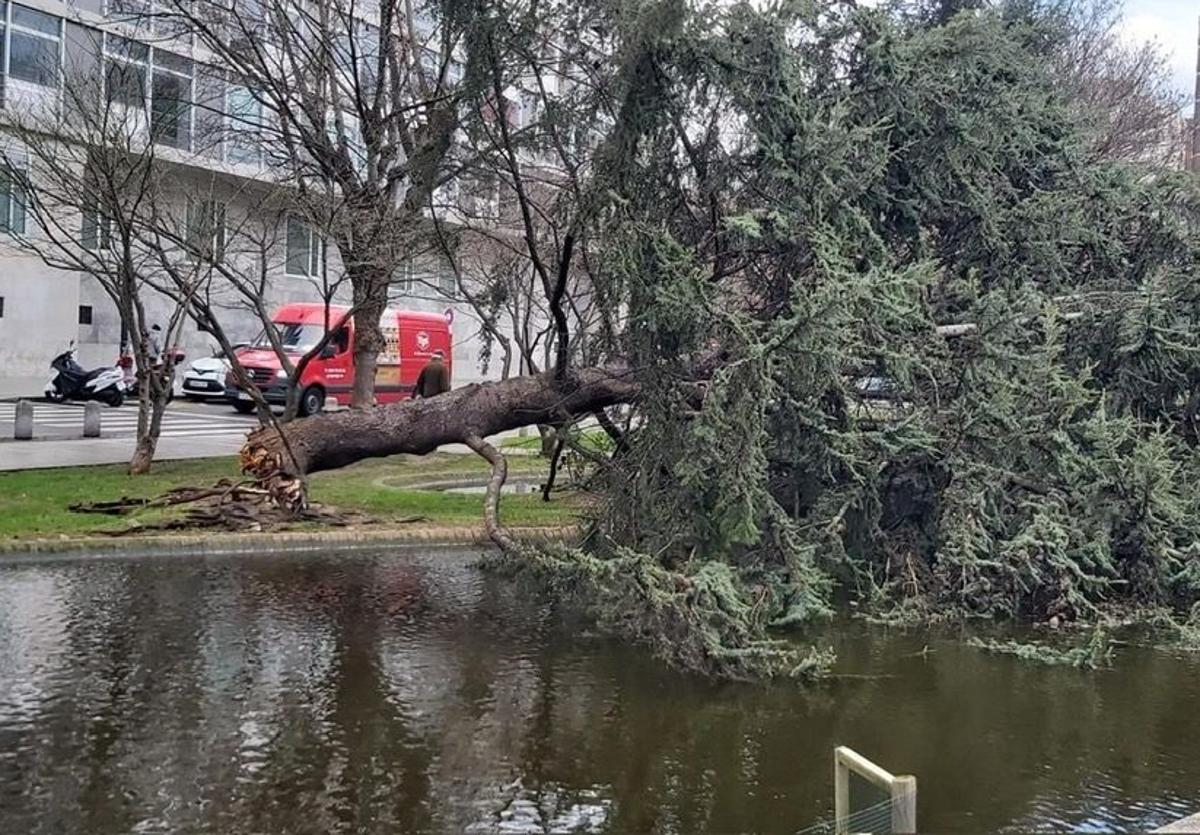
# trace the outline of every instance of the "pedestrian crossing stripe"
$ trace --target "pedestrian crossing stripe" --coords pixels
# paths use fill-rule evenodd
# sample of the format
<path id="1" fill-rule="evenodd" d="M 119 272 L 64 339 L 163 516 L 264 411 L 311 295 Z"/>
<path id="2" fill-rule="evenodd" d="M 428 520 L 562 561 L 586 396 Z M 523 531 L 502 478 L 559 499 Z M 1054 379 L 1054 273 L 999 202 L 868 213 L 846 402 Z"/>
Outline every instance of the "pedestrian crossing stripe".
<path id="1" fill-rule="evenodd" d="M 254 417 L 237 415 L 209 415 L 193 412 L 168 410 L 163 416 L 159 437 L 168 438 L 243 437 L 258 426 L 258 422 Z M 56 433 L 82 430 L 84 409 L 82 404 L 63 404 L 33 403 L 35 429 Z M 137 434 L 138 407 L 130 404 L 123 407 L 102 409 L 101 437 Z M 8 422 L 15 418 L 16 404 L 11 402 L 0 403 L 0 421 Z"/>

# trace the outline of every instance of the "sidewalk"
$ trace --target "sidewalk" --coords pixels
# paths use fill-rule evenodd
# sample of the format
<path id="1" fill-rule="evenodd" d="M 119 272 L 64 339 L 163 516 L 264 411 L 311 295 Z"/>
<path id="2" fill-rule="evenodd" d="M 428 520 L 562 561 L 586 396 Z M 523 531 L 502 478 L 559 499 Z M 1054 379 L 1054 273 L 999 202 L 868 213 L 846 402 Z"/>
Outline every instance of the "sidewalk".
<path id="1" fill-rule="evenodd" d="M 9 433 L 6 440 L 0 440 L 0 471 L 127 463 L 134 452 L 135 439 L 130 437 L 83 439 L 57 439 L 13 441 Z M 243 438 L 236 436 L 161 437 L 156 451 L 155 460 L 161 461 L 237 455 L 242 445 Z M 459 454 L 475 454 L 464 444 L 449 444 L 439 448 L 439 452 Z M 503 438 L 516 436 L 519 432 L 511 431 L 488 439 L 498 447 Z M 531 451 L 505 450 L 509 454 L 531 454 Z"/>
<path id="2" fill-rule="evenodd" d="M 30 399 L 41 398 L 45 386 L 50 375 L 49 370 L 46 375 L 39 377 L 22 377 L 0 378 L 0 399 L 12 399 L 23 398 Z"/>
<path id="3" fill-rule="evenodd" d="M 5 471 L 105 464 L 128 463 L 134 451 L 135 439 L 126 437 L 87 439 L 56 439 L 21 441 L 0 440 L 0 471 Z M 171 460 L 236 455 L 242 444 L 241 439 L 226 437 L 199 437 L 195 438 L 160 438 L 154 460 Z"/>

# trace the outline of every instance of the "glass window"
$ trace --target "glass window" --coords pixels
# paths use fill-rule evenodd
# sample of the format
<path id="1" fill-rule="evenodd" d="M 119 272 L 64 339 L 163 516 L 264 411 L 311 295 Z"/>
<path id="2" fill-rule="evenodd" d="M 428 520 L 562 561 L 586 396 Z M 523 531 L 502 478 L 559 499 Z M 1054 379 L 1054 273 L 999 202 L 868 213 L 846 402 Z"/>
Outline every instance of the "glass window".
<path id="1" fill-rule="evenodd" d="M 307 353 L 313 349 L 325 335 L 325 329 L 320 325 L 278 322 L 273 324 L 275 328 L 282 346 L 286 351 L 301 354 Z M 271 344 L 265 332 L 260 332 L 252 347 L 271 349 Z"/>
<path id="2" fill-rule="evenodd" d="M 11 23 L 15 26 L 37 31 L 57 38 L 59 34 L 60 20 L 55 16 L 14 3 L 11 8 Z"/>
<path id="3" fill-rule="evenodd" d="M 439 274 L 439 289 L 442 295 L 448 298 L 455 298 L 457 295 L 457 279 L 451 267 L 445 265 Z"/>
<path id="4" fill-rule="evenodd" d="M 405 293 L 411 293 L 413 288 L 415 271 L 414 265 L 411 260 L 406 260 L 397 267 L 394 276 L 393 282 L 400 292 Z"/>
<path id="5" fill-rule="evenodd" d="M 11 169 L 0 168 L 0 231 L 22 234 L 26 231 L 26 197 L 21 178 L 16 176 Z"/>
<path id="6" fill-rule="evenodd" d="M 111 246 L 111 218 L 100 214 L 97 207 L 93 205 L 84 209 L 82 213 L 81 238 L 80 242 L 85 249 L 94 251 L 98 248 L 107 249 Z"/>
<path id="7" fill-rule="evenodd" d="M 184 149 L 189 148 L 190 126 L 190 80 L 171 73 L 156 71 L 153 75 L 151 106 L 151 129 L 155 141 L 173 147 Z"/>
<path id="8" fill-rule="evenodd" d="M 285 269 L 287 274 L 299 276 L 318 276 L 321 271 L 321 240 L 299 217 L 288 216 L 287 223 L 286 259 Z"/>
<path id="9" fill-rule="evenodd" d="M 105 35 L 105 50 L 108 56 L 105 60 L 105 83 L 106 95 L 109 102 L 135 108 L 144 108 L 146 104 L 147 67 L 150 51 L 148 46 L 112 35 Z"/>
<path id="10" fill-rule="evenodd" d="M 189 200 L 187 212 L 186 241 L 188 249 L 202 259 L 210 261 L 216 261 L 222 258 L 225 245 L 226 208 L 223 203 L 213 200 Z"/>
<path id="11" fill-rule="evenodd" d="M 9 77 L 31 83 L 49 87 L 57 87 L 59 67 L 59 42 L 57 38 L 52 39 L 22 31 L 13 26 L 10 34 L 9 49 Z"/>
<path id="12" fill-rule="evenodd" d="M 262 109 L 261 104 L 246 86 L 231 86 L 228 91 L 229 139 L 228 158 L 230 162 L 260 164 L 262 155 L 262 144 L 258 133 L 262 120 Z"/>
<path id="13" fill-rule="evenodd" d="M 123 22 L 139 23 L 150 14 L 150 3 L 146 0 L 108 0 L 107 16 Z"/>
<path id="14" fill-rule="evenodd" d="M 111 103 L 115 103 L 130 107 L 144 108 L 145 104 L 145 92 L 146 68 L 140 65 L 109 59 L 106 63 L 105 71 L 107 100 Z"/>
<path id="15" fill-rule="evenodd" d="M 148 45 L 110 34 L 106 36 L 106 51 L 112 55 L 143 63 L 149 61 L 149 49 Z"/>
<path id="16" fill-rule="evenodd" d="M 43 86 L 54 87 L 58 85 L 60 61 L 60 43 L 61 20 L 57 17 L 17 4 L 12 4 L 9 11 L 11 25 L 7 41 L 7 71 L 9 77 L 22 81 Z"/>

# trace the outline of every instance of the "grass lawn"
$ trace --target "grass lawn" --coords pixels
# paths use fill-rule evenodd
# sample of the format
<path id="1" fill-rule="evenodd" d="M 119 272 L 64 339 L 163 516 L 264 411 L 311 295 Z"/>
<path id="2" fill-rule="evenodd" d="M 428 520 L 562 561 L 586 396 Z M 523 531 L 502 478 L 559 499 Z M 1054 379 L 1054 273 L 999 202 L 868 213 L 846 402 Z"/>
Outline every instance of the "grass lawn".
<path id="1" fill-rule="evenodd" d="M 110 500 L 122 497 L 152 497 L 174 487 L 208 485 L 222 478 L 240 478 L 235 459 L 231 457 L 156 463 L 149 475 L 128 476 L 122 464 L 0 473 L 0 540 L 75 535 L 124 528 L 130 519 L 157 520 L 170 511 L 148 510 L 122 518 L 71 512 L 67 507 L 75 502 Z M 316 502 L 366 514 L 380 523 L 417 516 L 427 517 L 429 524 L 443 526 L 481 524 L 483 496 L 391 487 L 380 484 L 385 478 L 391 485 L 458 478 L 486 477 L 490 470 L 485 462 L 473 455 L 435 454 L 423 457 L 403 456 L 362 462 L 340 470 L 315 474 L 311 479 L 311 498 Z M 514 526 L 570 524 L 581 508 L 578 500 L 559 495 L 547 503 L 537 495 L 505 495 L 501 507 L 503 523 Z M 510 456 L 510 476 L 539 477 L 545 470 L 545 461 L 534 456 Z"/>

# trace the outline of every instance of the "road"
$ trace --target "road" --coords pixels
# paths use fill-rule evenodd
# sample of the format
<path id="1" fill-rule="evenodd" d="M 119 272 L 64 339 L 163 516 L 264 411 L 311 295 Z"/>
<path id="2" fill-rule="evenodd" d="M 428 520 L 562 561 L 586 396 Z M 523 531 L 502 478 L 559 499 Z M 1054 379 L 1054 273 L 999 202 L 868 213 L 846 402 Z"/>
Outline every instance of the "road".
<path id="1" fill-rule="evenodd" d="M 52 404 L 34 400 L 34 439 L 30 441 L 13 441 L 16 399 L 0 400 L 0 471 L 117 463 L 127 463 L 133 454 L 136 435 L 137 403 L 127 403 L 117 409 L 102 407 L 101 438 L 82 438 L 84 404 Z M 239 415 L 225 402 L 193 402 L 177 397 L 166 412 L 154 460 L 169 460 L 234 455 L 238 453 L 247 433 L 258 425 L 256 417 Z M 438 448 L 440 452 L 471 454 L 470 449 L 462 444 L 448 444 Z M 492 438 L 493 443 L 500 443 L 503 438 L 524 433 L 508 431 Z"/>
<path id="2" fill-rule="evenodd" d="M 225 403 L 195 403 L 179 400 L 170 404 L 164 416 L 161 437 L 200 437 L 220 435 L 235 435 L 240 439 L 258 423 L 256 417 L 239 415 Z M 56 439 L 79 438 L 82 434 L 84 403 L 53 404 L 42 402 L 34 402 L 34 436 L 39 439 Z M 128 401 L 119 408 L 101 407 L 101 438 L 135 437 L 138 413 L 137 402 Z M 0 425 L 11 426 L 17 405 L 13 402 L 0 403 Z"/>
<path id="3" fill-rule="evenodd" d="M 34 441 L 13 441 L 14 400 L 0 403 L 0 470 L 10 470 L 126 462 L 132 455 L 136 435 L 137 403 L 128 403 L 118 408 L 102 407 L 101 438 L 82 438 L 84 404 L 52 404 L 34 401 Z M 164 460 L 237 454 L 248 431 L 258 425 L 255 417 L 239 415 L 226 403 L 198 403 L 176 398 L 165 414 L 156 460 Z"/>

